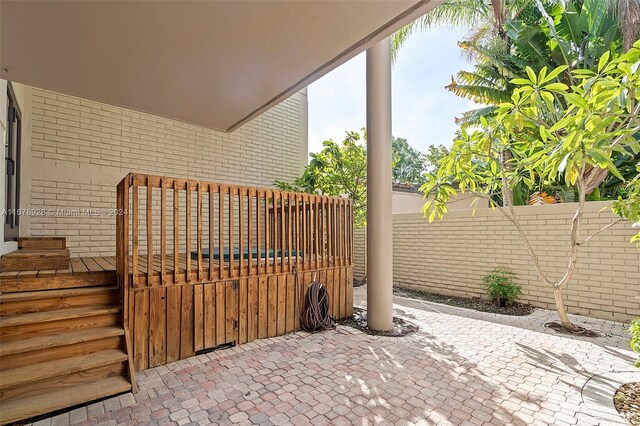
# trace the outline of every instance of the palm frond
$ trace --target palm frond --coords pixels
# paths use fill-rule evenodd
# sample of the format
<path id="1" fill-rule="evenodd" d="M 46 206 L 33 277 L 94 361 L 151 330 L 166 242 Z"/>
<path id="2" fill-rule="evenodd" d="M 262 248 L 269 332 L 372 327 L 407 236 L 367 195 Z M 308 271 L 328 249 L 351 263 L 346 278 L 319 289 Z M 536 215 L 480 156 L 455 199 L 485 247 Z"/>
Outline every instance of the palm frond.
<path id="1" fill-rule="evenodd" d="M 465 85 L 457 84 L 454 79 L 451 84 L 444 87 L 449 91 L 460 97 L 471 100 L 478 103 L 498 105 L 497 104 L 508 101 L 510 97 L 510 94 L 494 87 L 481 85 Z"/>

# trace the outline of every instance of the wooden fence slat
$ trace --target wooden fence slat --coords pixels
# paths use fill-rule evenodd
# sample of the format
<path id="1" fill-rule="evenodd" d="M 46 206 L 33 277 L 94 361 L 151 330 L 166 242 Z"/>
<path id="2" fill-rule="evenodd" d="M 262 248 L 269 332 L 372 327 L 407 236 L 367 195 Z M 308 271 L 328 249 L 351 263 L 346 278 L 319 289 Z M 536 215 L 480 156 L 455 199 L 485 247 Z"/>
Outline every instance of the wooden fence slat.
<path id="1" fill-rule="evenodd" d="M 173 252 L 174 268 L 174 283 L 179 283 L 180 268 L 179 270 L 180 235 L 179 231 L 180 227 L 179 218 L 179 189 L 178 182 L 174 180 L 173 191 L 173 216 L 174 248 Z"/>
<path id="2" fill-rule="evenodd" d="M 293 219 L 292 212 L 292 194 L 287 192 L 287 214 L 286 218 L 287 236 L 287 241 L 288 263 L 288 271 L 290 271 L 292 267 L 292 227 L 293 229 L 292 223 Z"/>
<path id="3" fill-rule="evenodd" d="M 235 231 L 234 227 L 235 205 L 235 197 L 233 193 L 233 187 L 229 187 L 229 200 L 228 213 L 229 217 L 228 221 L 229 231 L 229 276 L 234 278 L 235 274 L 235 269 L 234 267 L 235 263 L 234 259 L 235 255 L 234 236 Z"/>
<path id="4" fill-rule="evenodd" d="M 321 197 L 317 196 L 313 198 L 315 198 L 316 209 L 314 211 L 315 215 L 314 216 L 314 234 L 315 236 L 314 241 L 315 247 L 314 245 L 315 255 L 315 267 L 317 270 L 320 266 L 320 245 L 319 247 L 320 239 L 320 205 L 319 200 L 321 200 Z"/>
<path id="5" fill-rule="evenodd" d="M 277 311 L 277 327 L 276 331 L 277 335 L 281 335 L 285 334 L 286 330 L 286 318 L 287 290 L 286 286 L 287 278 L 285 274 L 281 274 L 277 276 L 277 303 L 276 307 Z"/>
<path id="6" fill-rule="evenodd" d="M 238 343 L 241 344 L 246 343 L 248 339 L 248 279 L 243 278 L 239 280 L 238 303 L 238 316 L 237 320 L 238 324 Z"/>
<path id="7" fill-rule="evenodd" d="M 136 370 L 146 369 L 148 366 L 148 355 L 149 309 L 148 290 L 143 290 L 135 292 L 135 322 L 135 333 L 133 337 L 134 353 L 134 358 L 136 366 Z"/>
<path id="8" fill-rule="evenodd" d="M 244 206 L 244 189 L 239 188 L 239 193 L 238 197 L 239 201 L 238 208 L 238 222 L 239 234 L 238 232 L 239 240 L 239 266 L 240 276 L 244 275 L 243 274 L 244 266 Z"/>
<path id="9" fill-rule="evenodd" d="M 203 212 L 202 189 L 202 183 L 198 182 L 197 187 L 197 275 L 198 281 L 202 281 L 203 277 L 203 252 L 202 248 L 203 232 L 203 217 L 202 219 Z"/>
<path id="10" fill-rule="evenodd" d="M 273 234 L 273 269 L 272 271 L 275 275 L 278 271 L 278 264 L 279 234 L 279 229 L 280 231 L 278 216 L 278 205 L 277 207 L 278 195 L 279 194 L 276 190 L 272 192 L 273 200 L 272 228 Z"/>
<path id="11" fill-rule="evenodd" d="M 238 310 L 237 304 L 236 291 L 237 281 L 228 281 L 225 283 L 226 291 L 226 336 L 225 343 L 236 342 L 237 340 L 237 325 L 236 318 Z"/>
<path id="12" fill-rule="evenodd" d="M 268 273 L 271 248 L 270 247 L 270 215 L 269 210 L 270 196 L 269 198 L 270 191 L 265 191 L 265 265 L 264 274 Z"/>
<path id="13" fill-rule="evenodd" d="M 160 178 L 161 192 L 161 243 L 161 257 L 160 261 L 161 265 L 161 269 L 160 273 L 161 283 L 163 285 L 165 284 L 166 276 L 166 259 L 167 255 L 166 250 L 166 224 L 167 220 L 166 201 L 166 193 L 165 178 Z"/>
<path id="14" fill-rule="evenodd" d="M 210 184 L 209 187 L 209 259 L 209 279 L 212 280 L 213 278 L 214 258 L 215 226 L 214 190 Z"/>
<path id="15" fill-rule="evenodd" d="M 150 303 L 149 307 L 150 311 L 149 342 L 149 361 L 150 367 L 153 367 L 166 364 L 167 360 L 166 349 L 167 343 L 166 338 L 167 326 L 166 322 L 167 318 L 166 307 L 166 293 L 167 289 L 163 287 L 155 288 L 149 290 L 150 294 Z"/>
<path id="16" fill-rule="evenodd" d="M 146 205 L 147 250 L 147 277 L 148 281 L 153 274 L 153 211 L 152 209 L 153 205 L 152 198 L 153 192 L 153 188 L 149 185 L 151 178 L 147 176 L 147 186 L 146 190 L 147 194 Z"/>
<path id="17" fill-rule="evenodd" d="M 167 341 L 167 362 L 175 361 L 180 359 L 180 343 L 181 339 L 180 335 L 181 331 L 181 319 L 182 290 L 183 286 L 171 286 L 166 288 L 167 296 L 167 331 L 166 335 Z"/>
<path id="18" fill-rule="evenodd" d="M 280 231 L 280 261 L 279 270 L 281 274 L 284 271 L 285 255 L 286 228 L 285 223 L 285 197 L 283 192 L 279 192 L 280 200 L 280 219 L 279 223 Z"/>
<path id="19" fill-rule="evenodd" d="M 138 287 L 138 271 L 139 267 L 138 262 L 139 251 L 138 222 L 138 182 L 134 177 L 132 187 L 132 256 L 133 280 L 133 287 Z"/>
<path id="20" fill-rule="evenodd" d="M 257 257 L 257 272 L 258 274 L 262 273 L 261 267 L 262 257 L 262 249 L 261 245 L 262 239 L 261 219 L 262 197 L 261 198 L 262 191 L 257 190 L 256 195 L 256 235 Z"/>
<path id="21" fill-rule="evenodd" d="M 193 304 L 194 314 L 194 348 L 196 352 L 205 348 L 204 331 L 205 326 L 204 309 L 204 293 L 202 284 L 197 284 L 193 286 L 194 292 L 194 300 Z"/>
<path id="22" fill-rule="evenodd" d="M 186 183 L 186 208 L 185 206 L 186 214 L 186 248 L 185 252 L 186 272 L 186 282 L 192 282 L 191 259 L 191 186 L 188 180 Z"/>
<path id="23" fill-rule="evenodd" d="M 214 284 L 215 286 L 216 312 L 216 346 L 226 343 L 226 330 L 225 332 L 226 318 L 225 314 L 226 312 L 226 305 L 225 301 L 226 299 L 225 282 L 221 281 Z"/>
<path id="24" fill-rule="evenodd" d="M 248 299 L 248 308 L 247 329 L 248 327 L 247 338 L 248 342 L 254 341 L 258 336 L 258 312 L 259 308 L 258 303 L 258 290 L 259 280 L 255 277 L 249 278 Z"/>
<path id="25" fill-rule="evenodd" d="M 224 192 L 221 184 L 218 189 L 219 203 L 219 211 L 218 209 L 219 217 L 218 221 L 219 235 L 218 247 L 219 257 L 219 278 L 222 279 L 224 275 Z"/>
<path id="26" fill-rule="evenodd" d="M 258 327 L 258 338 L 264 338 L 268 337 L 268 280 L 266 276 L 260 276 L 259 279 L 259 296 L 259 304 Z"/>
<path id="27" fill-rule="evenodd" d="M 268 337 L 275 337 L 277 334 L 277 317 L 278 281 L 278 275 L 272 275 L 267 278 L 267 288 L 268 292 L 267 297 L 267 308 L 268 328 L 267 333 Z"/>
<path id="28" fill-rule="evenodd" d="M 296 305 L 295 300 L 294 275 L 288 273 L 285 277 L 286 281 L 286 303 L 285 307 L 286 311 L 286 319 L 285 332 L 289 333 L 293 331 L 295 326 L 295 309 Z"/>
<path id="29" fill-rule="evenodd" d="M 215 293 L 215 284 L 206 284 L 203 286 L 204 296 L 204 348 L 211 348 L 215 346 L 216 338 L 215 339 L 216 325 L 216 321 L 215 314 L 216 310 Z"/>
<path id="30" fill-rule="evenodd" d="M 194 347 L 194 323 L 193 300 L 193 286 L 189 285 L 182 286 L 181 327 L 180 333 L 181 337 L 180 342 L 180 358 L 183 359 L 194 355 L 195 352 Z"/>
<path id="31" fill-rule="evenodd" d="M 248 239 L 247 243 L 248 249 L 248 276 L 252 275 L 253 267 L 252 269 L 253 261 L 253 228 L 252 224 L 253 220 L 253 198 L 252 189 L 247 191 L 248 196 L 247 217 L 248 218 L 247 225 L 247 235 Z"/>
<path id="32" fill-rule="evenodd" d="M 303 269 L 307 265 L 309 256 L 309 252 L 307 244 L 308 239 L 307 237 L 308 233 L 307 220 L 307 212 L 306 203 L 309 195 L 304 194 L 301 196 L 302 200 L 301 210 L 302 226 L 302 251 L 303 259 L 302 257 Z"/>

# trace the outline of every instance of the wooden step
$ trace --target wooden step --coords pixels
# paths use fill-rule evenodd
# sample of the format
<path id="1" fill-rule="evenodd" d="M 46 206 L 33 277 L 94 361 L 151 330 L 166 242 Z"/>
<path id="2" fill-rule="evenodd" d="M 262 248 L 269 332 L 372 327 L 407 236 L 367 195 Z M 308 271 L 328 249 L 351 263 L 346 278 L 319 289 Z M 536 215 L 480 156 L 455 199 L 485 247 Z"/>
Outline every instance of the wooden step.
<path id="1" fill-rule="evenodd" d="M 19 325 L 33 324 L 34 323 L 38 324 L 48 322 L 79 318 L 103 314 L 119 312 L 119 307 L 108 306 L 102 307 L 91 307 L 75 308 L 26 314 L 22 314 L 0 317 L 0 328 Z"/>
<path id="2" fill-rule="evenodd" d="M 30 313 L 60 309 L 114 305 L 118 304 L 119 297 L 117 287 L 111 286 L 103 286 L 99 287 L 92 287 L 72 289 L 66 289 L 35 291 L 0 294 L 0 316 Z"/>
<path id="3" fill-rule="evenodd" d="M 2 408 L 0 411 L 0 424 L 5 424 L 22 420 L 53 411 L 93 401 L 114 395 L 126 392 L 131 389 L 131 385 L 125 377 L 118 376 L 114 377 L 110 377 L 95 381 L 80 384 L 70 387 L 58 390 L 54 394 L 46 393 L 25 397 L 2 403 Z"/>
<path id="4" fill-rule="evenodd" d="M 74 288 L 95 286 L 112 286 L 116 284 L 116 276 L 115 271 L 103 271 L 103 272 L 61 275 L 37 276 L 3 276 L 0 272 L 0 293 L 7 293 L 55 289 Z"/>
<path id="5" fill-rule="evenodd" d="M 119 314 L 120 308 L 116 306 L 108 306 L 104 307 L 93 307 L 73 308 L 58 310 L 5 316 L 0 318 L 0 339 L 3 343 L 8 340 L 22 339 L 89 328 L 120 325 L 121 319 Z"/>
<path id="6" fill-rule="evenodd" d="M 0 383 L 0 396 L 4 390 L 22 385 L 55 377 L 74 373 L 114 364 L 121 364 L 127 360 L 127 355 L 124 351 L 117 349 L 108 349 L 89 354 L 61 359 L 22 367 L 3 371 Z"/>
<path id="7" fill-rule="evenodd" d="M 18 249 L 23 250 L 31 250 L 54 249 L 66 249 L 66 237 L 42 236 L 36 237 L 18 237 Z"/>
<path id="8" fill-rule="evenodd" d="M 50 250 L 17 250 L 9 253 L 2 256 L 1 260 L 2 272 L 20 271 L 47 270 L 68 269 L 70 264 L 69 249 L 52 249 Z"/>
<path id="9" fill-rule="evenodd" d="M 124 332 L 123 328 L 115 326 L 116 327 L 100 327 L 78 330 L 50 335 L 8 341 L 0 343 L 0 357 L 4 357 L 9 355 L 20 354 L 27 352 L 53 348 L 63 346 L 67 346 L 84 342 L 106 338 L 123 336 Z"/>

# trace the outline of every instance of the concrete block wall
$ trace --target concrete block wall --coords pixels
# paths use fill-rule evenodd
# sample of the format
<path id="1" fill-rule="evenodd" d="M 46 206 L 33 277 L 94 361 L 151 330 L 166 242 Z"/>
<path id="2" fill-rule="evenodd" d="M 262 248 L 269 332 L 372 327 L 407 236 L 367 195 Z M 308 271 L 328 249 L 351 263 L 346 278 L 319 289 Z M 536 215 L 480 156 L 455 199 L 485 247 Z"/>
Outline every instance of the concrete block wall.
<path id="1" fill-rule="evenodd" d="M 466 297 L 487 297 L 482 277 L 498 266 L 507 266 L 517 274 L 523 290 L 521 301 L 543 308 L 554 309 L 552 289 L 539 282 L 532 261 L 512 224 L 498 210 L 478 209 L 473 217 L 470 210 L 456 210 L 446 215 L 444 220 L 429 224 L 422 214 L 408 214 L 394 215 L 393 228 L 394 285 L 398 287 Z M 627 321 L 640 314 L 640 251 L 628 241 L 637 231 L 628 223 L 622 222 L 595 237 L 579 251 L 578 269 L 565 291 L 565 301 L 570 312 L 605 319 Z M 564 273 L 568 259 L 570 223 L 576 207 L 574 203 L 557 205 L 516 207 L 517 213 L 549 277 L 556 280 Z M 583 238 L 615 220 L 606 202 L 592 202 L 587 204 L 582 234 Z M 355 232 L 355 252 L 354 279 L 360 279 L 365 275 L 366 263 L 365 229 L 360 229 Z"/>
<path id="2" fill-rule="evenodd" d="M 54 235 L 67 236 L 72 256 L 115 255 L 115 217 L 111 215 L 92 216 L 72 215 L 82 209 L 115 209 L 116 184 L 129 172 L 134 172 L 272 188 L 275 179 L 292 180 L 300 174 L 307 158 L 306 110 L 306 91 L 298 93 L 234 132 L 229 134 L 189 124 L 45 90 L 23 86 L 28 96 L 25 108 L 30 120 L 24 144 L 22 206 L 42 215 L 33 215 L 22 222 L 21 235 Z"/>

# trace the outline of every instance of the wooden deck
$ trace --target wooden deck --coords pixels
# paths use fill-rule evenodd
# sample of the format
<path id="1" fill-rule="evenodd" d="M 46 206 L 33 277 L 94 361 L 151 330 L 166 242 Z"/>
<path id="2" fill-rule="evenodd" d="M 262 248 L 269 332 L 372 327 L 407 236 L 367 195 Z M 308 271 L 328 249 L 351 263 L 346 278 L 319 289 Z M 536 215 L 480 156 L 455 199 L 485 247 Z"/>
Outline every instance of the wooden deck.
<path id="1" fill-rule="evenodd" d="M 53 270 L 45 269 L 36 269 L 28 271 L 12 272 L 0 272 L 0 281 L 5 281 L 24 278 L 49 278 L 53 276 L 64 276 L 101 273 L 115 273 L 116 267 L 116 256 L 93 256 L 72 258 L 70 268 Z M 138 277 L 145 277 L 148 271 L 147 267 L 148 259 L 146 255 L 139 255 L 139 262 Z M 202 259 L 202 270 L 210 270 L 219 271 L 221 265 L 219 259 L 214 259 L 210 269 L 209 259 Z M 166 263 L 165 273 L 174 274 L 174 255 L 168 254 L 166 258 Z M 179 254 L 178 272 L 184 274 L 187 269 L 186 254 Z M 161 275 L 161 260 L 160 255 L 155 255 L 153 265 L 153 275 Z M 287 269 L 290 262 L 286 256 L 283 260 L 279 256 L 275 260 L 275 267 L 279 270 L 282 264 Z M 199 271 L 196 260 L 191 258 L 190 267 L 194 276 Z M 266 267 L 274 268 L 274 260 L 271 256 Z M 230 262 L 226 260 L 221 263 L 223 268 L 229 267 Z M 254 258 L 251 263 L 255 269 L 259 263 Z M 265 261 L 264 256 L 261 260 L 261 267 L 265 268 Z M 133 275 L 133 267 L 129 266 L 129 274 Z M 294 265 L 296 257 L 292 256 L 292 265 Z M 245 267 L 249 263 L 245 258 Z M 129 265 L 133 264 L 130 259 Z"/>
<path id="2" fill-rule="evenodd" d="M 116 260 L 115 256 L 109 256 L 105 257 L 84 257 L 72 258 L 70 264 L 70 268 L 66 269 L 58 269 L 54 270 L 44 269 L 35 269 L 30 271 L 10 272 L 0 272 L 0 281 L 4 281 L 12 279 L 60 276 L 64 276 L 80 274 L 100 273 L 111 272 L 115 273 L 116 265 Z"/>

